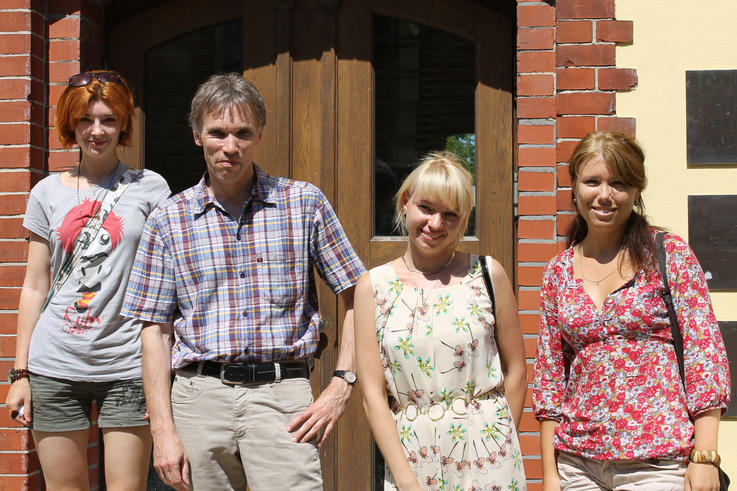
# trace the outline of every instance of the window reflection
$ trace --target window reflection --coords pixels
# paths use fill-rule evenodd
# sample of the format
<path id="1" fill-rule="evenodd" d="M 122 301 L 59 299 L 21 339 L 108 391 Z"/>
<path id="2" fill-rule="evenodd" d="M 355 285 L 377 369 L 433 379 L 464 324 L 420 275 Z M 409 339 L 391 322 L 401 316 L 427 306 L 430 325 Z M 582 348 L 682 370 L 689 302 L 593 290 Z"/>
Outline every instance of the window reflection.
<path id="1" fill-rule="evenodd" d="M 475 89 L 476 83 L 475 62 L 476 56 L 474 43 L 451 34 L 417 23 L 375 15 L 374 24 L 375 113 L 375 162 L 374 173 L 375 235 L 396 235 L 393 219 L 393 197 L 403 180 L 422 156 L 428 152 L 446 149 L 458 154 L 475 179 L 476 152 L 475 137 Z M 472 216 L 467 233 L 474 234 L 475 221 Z"/>
<path id="2" fill-rule="evenodd" d="M 146 79 L 145 108 L 145 167 L 160 173 L 166 178 L 173 192 L 178 192 L 197 183 L 206 170 L 201 149 L 194 144 L 191 130 L 188 124 L 188 116 L 191 100 L 198 86 L 213 74 L 233 71 L 242 72 L 242 20 L 234 20 L 204 28 L 173 39 L 147 50 L 145 59 Z"/>

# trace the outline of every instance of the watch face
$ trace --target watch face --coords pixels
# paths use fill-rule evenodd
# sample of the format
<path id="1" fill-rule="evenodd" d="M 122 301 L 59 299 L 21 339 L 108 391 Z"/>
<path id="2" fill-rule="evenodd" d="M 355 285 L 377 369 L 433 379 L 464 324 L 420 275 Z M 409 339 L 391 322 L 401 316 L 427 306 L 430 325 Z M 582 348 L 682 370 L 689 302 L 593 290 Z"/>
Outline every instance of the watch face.
<path id="1" fill-rule="evenodd" d="M 357 378 L 354 372 L 347 370 L 344 374 L 344 378 L 348 383 L 352 384 L 356 382 Z"/>

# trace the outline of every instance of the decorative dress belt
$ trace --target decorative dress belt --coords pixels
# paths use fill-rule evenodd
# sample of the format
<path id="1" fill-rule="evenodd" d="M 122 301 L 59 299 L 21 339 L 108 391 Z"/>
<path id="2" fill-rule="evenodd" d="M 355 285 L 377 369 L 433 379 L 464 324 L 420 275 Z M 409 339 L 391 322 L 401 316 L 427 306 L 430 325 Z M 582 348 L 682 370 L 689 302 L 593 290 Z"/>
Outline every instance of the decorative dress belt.
<path id="1" fill-rule="evenodd" d="M 449 404 L 442 401 L 437 401 L 422 405 L 412 402 L 409 403 L 404 407 L 395 408 L 394 413 L 398 415 L 403 414 L 408 421 L 413 421 L 420 415 L 426 415 L 433 421 L 437 421 L 443 418 L 447 412 L 451 412 L 459 416 L 465 416 L 469 411 L 469 406 L 478 409 L 480 400 L 496 399 L 504 393 L 496 388 L 489 391 L 470 397 L 454 397 Z"/>
<path id="2" fill-rule="evenodd" d="M 205 361 L 189 364 L 181 369 L 203 375 L 219 378 L 226 385 L 247 385 L 269 383 L 294 378 L 310 378 L 310 369 L 307 361 L 301 361 L 285 361 L 262 363 L 251 362 L 247 363 L 222 363 L 210 361 Z"/>

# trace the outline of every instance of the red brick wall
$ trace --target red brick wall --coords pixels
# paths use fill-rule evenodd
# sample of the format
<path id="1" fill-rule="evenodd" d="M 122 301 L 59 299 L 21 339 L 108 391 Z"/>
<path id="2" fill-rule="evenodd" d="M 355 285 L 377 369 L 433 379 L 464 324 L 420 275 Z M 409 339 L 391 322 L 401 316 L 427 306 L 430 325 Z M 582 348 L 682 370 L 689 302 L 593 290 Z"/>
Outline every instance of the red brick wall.
<path id="1" fill-rule="evenodd" d="M 54 105 L 68 77 L 83 69 L 98 67 L 102 61 L 102 3 L 79 0 L 3 0 L 0 12 L 0 380 L 13 365 L 17 309 L 27 253 L 27 231 L 21 226 L 29 191 L 33 185 L 50 171 L 57 171 L 77 162 L 77 151 L 60 149 L 53 130 Z M 0 450 L 6 453 L 0 459 L 0 490 L 40 489 L 41 484 L 40 468 L 30 432 L 19 428 L 4 414 L 0 413 Z M 98 465 L 97 427 L 93 427 L 89 450 L 91 483 L 97 483 Z M 9 386 L 3 382 L 0 386 L 0 402 L 4 402 Z"/>
<path id="2" fill-rule="evenodd" d="M 517 71 L 518 163 L 518 229 L 517 270 L 520 315 L 526 340 L 529 374 L 531 381 L 539 319 L 538 305 L 542 273 L 546 262 L 565 247 L 565 236 L 573 214 L 570 207 L 571 184 L 568 176 L 567 161 L 580 138 L 594 129 L 616 129 L 634 135 L 635 121 L 631 118 L 617 118 L 615 105 L 616 91 L 632 89 L 637 83 L 636 70 L 616 68 L 615 53 L 617 43 L 632 43 L 632 22 L 615 20 L 614 0 L 551 0 L 545 1 L 518 1 Z M 522 449 L 530 490 L 541 490 L 541 466 L 538 436 L 539 426 L 531 413 L 529 393 L 528 402 L 520 429 Z"/>

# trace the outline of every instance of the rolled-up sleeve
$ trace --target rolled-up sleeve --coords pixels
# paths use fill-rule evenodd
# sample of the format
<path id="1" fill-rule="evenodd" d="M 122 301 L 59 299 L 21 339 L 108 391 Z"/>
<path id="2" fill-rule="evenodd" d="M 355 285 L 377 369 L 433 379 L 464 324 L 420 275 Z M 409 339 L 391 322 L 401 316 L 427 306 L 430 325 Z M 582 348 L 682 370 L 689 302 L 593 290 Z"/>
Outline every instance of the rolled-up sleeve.
<path id="1" fill-rule="evenodd" d="M 730 387 L 730 375 L 726 351 L 719 327 L 713 311 L 707 284 L 702 268 L 688 245 L 680 238 L 669 233 L 664 240 L 667 256 L 668 277 L 684 345 L 684 363 L 686 382 L 686 396 L 689 413 L 694 416 L 708 410 L 718 408 L 724 411 L 729 403 Z"/>
<path id="2" fill-rule="evenodd" d="M 566 361 L 561 334 L 558 321 L 558 287 L 556 283 L 557 276 L 553 261 L 547 267 L 543 276 L 540 304 L 540 321 L 537 351 L 534 369 L 534 379 L 532 397 L 534 413 L 538 420 L 547 419 L 558 420 L 562 418 L 561 406 L 565 393 L 567 382 Z"/>
<path id="3" fill-rule="evenodd" d="M 336 294 L 355 285 L 360 277 L 365 273 L 365 269 L 360 259 L 355 252 L 346 235 L 334 211 L 325 197 L 318 191 L 319 197 L 313 218 L 313 232 L 310 243 L 310 249 L 311 255 L 317 267 L 318 272 Z"/>
<path id="4" fill-rule="evenodd" d="M 161 208 L 152 213 L 145 224 L 130 277 L 121 314 L 125 316 L 139 319 L 143 321 L 159 323 L 169 323 L 173 321 L 177 305 L 175 277 L 170 249 L 166 243 L 163 224 L 165 216 Z"/>

